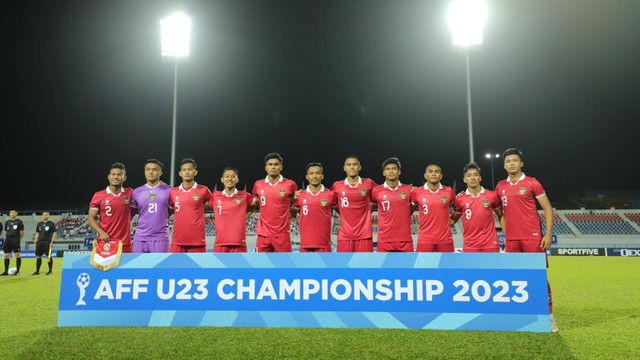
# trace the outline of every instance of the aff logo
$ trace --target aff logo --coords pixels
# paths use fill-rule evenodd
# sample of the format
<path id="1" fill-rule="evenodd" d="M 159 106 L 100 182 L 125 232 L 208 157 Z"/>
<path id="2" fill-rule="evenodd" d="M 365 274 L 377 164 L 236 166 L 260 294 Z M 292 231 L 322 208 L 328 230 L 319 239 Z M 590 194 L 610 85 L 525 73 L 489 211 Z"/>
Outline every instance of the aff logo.
<path id="1" fill-rule="evenodd" d="M 640 249 L 621 249 L 620 251 L 620 255 L 622 256 L 626 256 L 639 257 L 640 255 Z"/>

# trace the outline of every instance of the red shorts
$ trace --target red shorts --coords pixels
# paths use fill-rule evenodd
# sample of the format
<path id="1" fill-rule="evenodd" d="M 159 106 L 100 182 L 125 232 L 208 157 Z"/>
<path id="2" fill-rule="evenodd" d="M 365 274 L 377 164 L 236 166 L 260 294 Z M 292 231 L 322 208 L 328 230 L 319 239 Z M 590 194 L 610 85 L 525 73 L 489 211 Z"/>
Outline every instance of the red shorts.
<path id="1" fill-rule="evenodd" d="M 372 239 L 361 239 L 357 240 L 338 240 L 337 252 L 373 252 L 373 243 Z"/>
<path id="2" fill-rule="evenodd" d="M 413 241 L 396 241 L 392 242 L 378 242 L 377 247 L 377 252 L 413 252 L 414 250 L 413 245 Z"/>
<path id="3" fill-rule="evenodd" d="M 128 244 L 122 243 L 122 253 L 132 253 L 132 247 L 131 243 Z"/>
<path id="4" fill-rule="evenodd" d="M 214 253 L 240 253 L 247 252 L 247 246 L 245 245 L 214 245 L 213 250 Z"/>
<path id="5" fill-rule="evenodd" d="M 540 248 L 541 240 L 534 239 L 532 240 L 505 240 L 505 251 L 509 253 L 543 253 L 547 254 L 545 248 Z M 548 257 L 546 257 L 546 265 L 548 268 Z"/>
<path id="6" fill-rule="evenodd" d="M 258 236 L 256 244 L 256 248 L 257 252 L 292 252 L 291 240 L 289 234 L 285 234 L 277 237 L 267 237 L 259 235 Z"/>
<path id="7" fill-rule="evenodd" d="M 171 244 L 169 252 L 172 253 L 205 253 L 206 251 L 206 245 L 190 246 L 183 245 Z"/>
<path id="8" fill-rule="evenodd" d="M 463 252 L 466 253 L 476 253 L 480 252 L 495 253 L 500 252 L 499 247 L 497 246 L 491 246 L 493 247 L 477 248 L 467 248 L 463 247 Z"/>
<path id="9" fill-rule="evenodd" d="M 332 252 L 332 250 L 331 246 L 327 246 L 329 247 L 311 248 L 300 248 L 300 252 Z"/>
<path id="10" fill-rule="evenodd" d="M 455 251 L 454 244 L 452 243 L 440 244 L 436 244 L 418 243 L 416 252 L 453 252 Z"/>

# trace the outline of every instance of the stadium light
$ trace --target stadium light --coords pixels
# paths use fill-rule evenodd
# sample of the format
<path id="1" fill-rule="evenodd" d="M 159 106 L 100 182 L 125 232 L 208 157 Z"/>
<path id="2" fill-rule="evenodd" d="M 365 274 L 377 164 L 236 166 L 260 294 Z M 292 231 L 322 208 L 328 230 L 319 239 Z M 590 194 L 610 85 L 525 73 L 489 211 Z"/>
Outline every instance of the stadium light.
<path id="1" fill-rule="evenodd" d="M 452 38 L 453 46 L 464 50 L 466 61 L 467 94 L 468 116 L 469 141 L 470 161 L 474 161 L 473 138 L 470 80 L 469 59 L 469 47 L 474 46 L 481 45 L 483 41 L 483 31 L 487 15 L 486 5 L 483 0 L 454 0 L 449 7 L 448 15 L 449 23 L 452 33 Z"/>
<path id="2" fill-rule="evenodd" d="M 495 190 L 494 168 L 494 160 L 500 157 L 500 154 L 496 153 L 492 154 L 493 153 L 486 153 L 485 156 L 485 158 L 489 159 L 491 163 L 491 167 L 492 183 L 492 190 Z"/>
<path id="3" fill-rule="evenodd" d="M 174 61 L 174 88 L 173 111 L 171 158 L 171 164 L 170 185 L 174 187 L 175 167 L 176 140 L 177 118 L 177 94 L 178 72 L 178 64 L 179 60 L 187 60 L 190 54 L 190 43 L 191 21 L 187 16 L 182 13 L 176 13 L 160 21 L 161 47 L 162 61 Z"/>

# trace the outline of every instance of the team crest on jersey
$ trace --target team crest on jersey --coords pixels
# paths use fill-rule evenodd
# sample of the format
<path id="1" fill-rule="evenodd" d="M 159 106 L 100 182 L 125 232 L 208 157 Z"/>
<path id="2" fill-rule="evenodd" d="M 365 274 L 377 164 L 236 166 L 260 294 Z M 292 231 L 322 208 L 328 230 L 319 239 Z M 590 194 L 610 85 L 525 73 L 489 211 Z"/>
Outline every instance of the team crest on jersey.
<path id="1" fill-rule="evenodd" d="M 447 197 L 445 196 L 441 196 L 441 200 L 443 204 L 446 204 L 447 202 Z"/>
<path id="2" fill-rule="evenodd" d="M 49 226 L 45 226 L 44 228 L 46 232 L 47 231 L 49 230 Z"/>
<path id="3" fill-rule="evenodd" d="M 130 202 L 130 198 L 128 197 L 124 197 L 123 200 L 125 204 L 129 204 Z"/>
<path id="4" fill-rule="evenodd" d="M 489 206 L 489 201 L 485 199 L 483 200 L 482 201 L 482 205 L 484 208 L 488 208 Z"/>
<path id="5" fill-rule="evenodd" d="M 327 205 L 328 201 L 325 199 L 321 199 L 320 202 L 321 206 L 325 207 Z"/>
<path id="6" fill-rule="evenodd" d="M 525 195 L 526 191 L 526 188 L 524 187 L 520 188 L 519 191 L 520 195 Z"/>
<path id="7" fill-rule="evenodd" d="M 236 198 L 235 201 L 237 205 L 240 205 L 242 203 L 242 199 L 240 198 Z"/>
<path id="8" fill-rule="evenodd" d="M 360 192 L 361 196 L 366 196 L 366 189 L 360 189 Z"/>
<path id="9" fill-rule="evenodd" d="M 156 194 L 154 193 L 150 193 L 149 195 L 149 199 L 151 200 L 155 200 L 156 198 Z"/>
<path id="10" fill-rule="evenodd" d="M 400 192 L 400 196 L 402 200 L 403 198 L 403 200 L 406 199 L 406 192 Z"/>
<path id="11" fill-rule="evenodd" d="M 283 197 L 287 194 L 286 193 L 284 189 L 280 189 L 279 191 L 279 195 L 282 197 Z"/>
<path id="12" fill-rule="evenodd" d="M 193 200 L 198 201 L 199 201 L 200 196 L 198 195 L 200 194 L 193 194 Z"/>

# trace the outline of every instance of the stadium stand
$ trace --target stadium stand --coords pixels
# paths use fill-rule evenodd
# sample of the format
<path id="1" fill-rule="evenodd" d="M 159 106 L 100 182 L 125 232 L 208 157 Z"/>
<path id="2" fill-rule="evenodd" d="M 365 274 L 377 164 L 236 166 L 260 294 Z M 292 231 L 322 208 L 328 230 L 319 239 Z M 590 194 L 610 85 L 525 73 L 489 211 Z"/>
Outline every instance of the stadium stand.
<path id="1" fill-rule="evenodd" d="M 555 210 L 553 231 L 558 240 L 558 247 L 640 247 L 640 210 Z M 58 240 L 54 246 L 54 250 L 74 250 L 83 248 L 85 239 L 95 238 L 96 234 L 87 224 L 86 215 L 69 212 L 61 212 L 51 215 L 50 219 L 55 222 L 58 229 Z M 40 220 L 40 211 L 32 213 L 18 215 L 25 225 L 25 235 L 23 239 L 24 249 L 32 249 L 32 241 L 36 225 Z M 246 220 L 247 232 L 247 242 L 250 249 L 254 246 L 257 235 L 255 231 L 259 213 L 255 212 Z M 213 213 L 206 213 L 206 225 L 207 247 L 212 248 L 215 237 L 215 229 Z M 459 221 L 451 227 L 454 239 L 454 245 L 458 248 L 462 247 L 462 236 L 463 230 Z M 292 219 L 290 228 L 293 244 L 299 244 L 299 225 L 296 219 Z M 332 242 L 336 245 L 339 226 L 338 215 L 334 213 L 332 228 Z M 416 244 L 419 225 L 418 213 L 412 216 L 412 233 Z M 377 212 L 373 216 L 374 242 L 377 237 Z M 132 218 L 131 230 L 133 235 L 137 224 L 137 215 Z M 543 212 L 539 210 L 539 218 L 544 232 L 545 226 Z M 6 211 L 0 218 L 4 224 L 8 218 Z M 171 230 L 173 225 L 173 216 L 168 223 Z M 501 234 L 500 225 L 496 218 L 496 227 Z"/>

